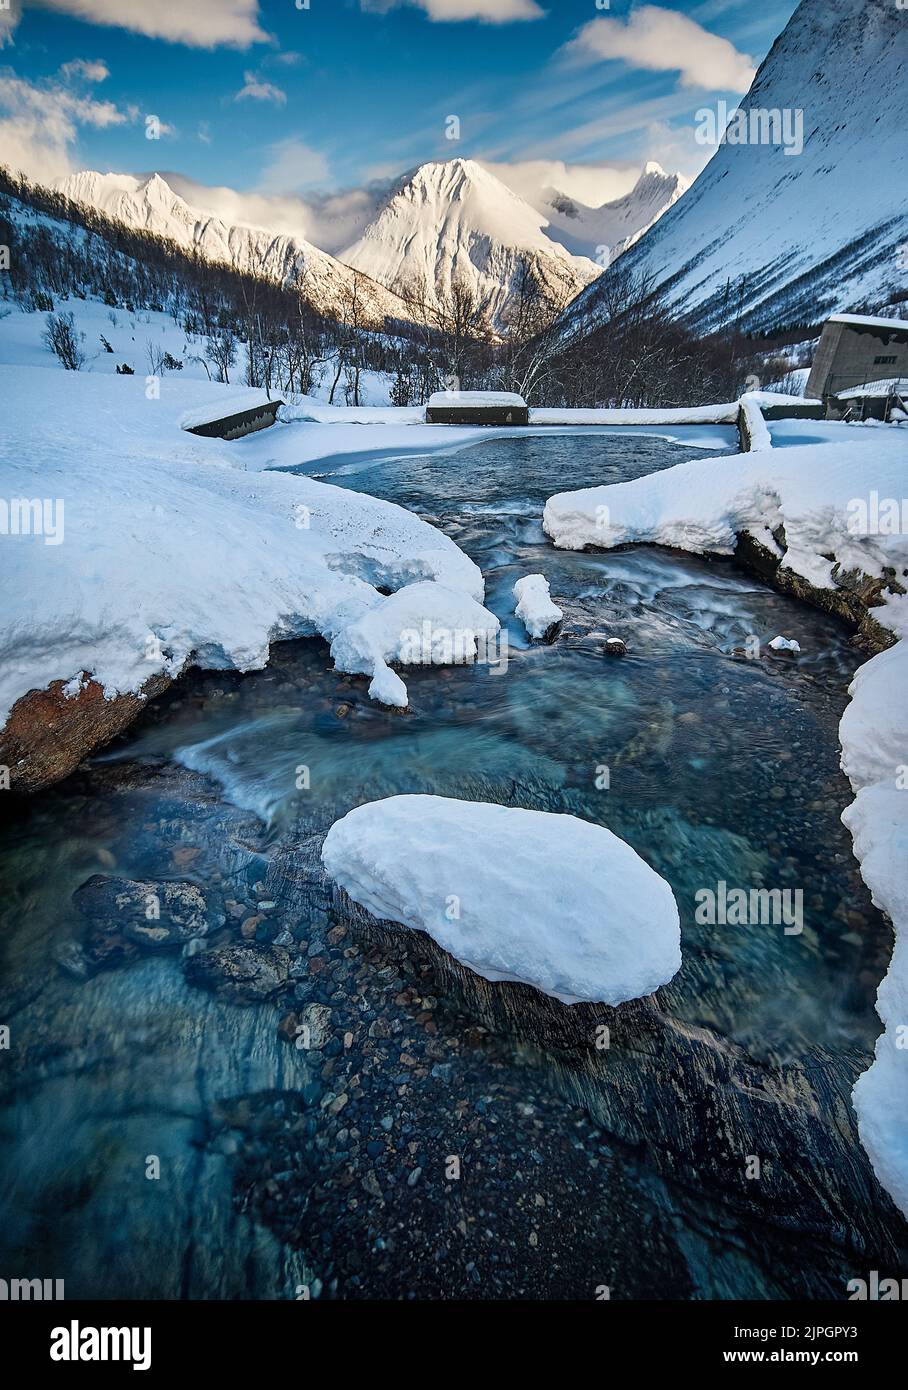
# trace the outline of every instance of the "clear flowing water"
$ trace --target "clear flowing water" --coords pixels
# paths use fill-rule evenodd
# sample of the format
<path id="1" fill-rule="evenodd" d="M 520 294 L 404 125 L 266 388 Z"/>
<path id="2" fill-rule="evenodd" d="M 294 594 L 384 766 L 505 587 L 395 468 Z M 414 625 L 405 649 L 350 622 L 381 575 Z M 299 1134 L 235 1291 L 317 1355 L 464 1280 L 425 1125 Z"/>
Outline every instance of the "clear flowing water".
<path id="1" fill-rule="evenodd" d="M 481 566 L 489 603 L 507 630 L 510 660 L 503 674 L 483 666 L 405 671 L 412 711 L 390 715 L 367 700 L 364 681 L 335 674 L 321 642 L 281 643 L 264 672 L 196 674 L 163 697 L 96 765 L 88 788 L 76 782 L 35 803 L 22 823 L 7 829 L 0 852 L 7 881 L 2 926 L 6 1014 L 33 1048 L 5 1090 L 0 1125 L 12 1159 L 5 1197 L 19 1216 L 7 1229 L 10 1252 L 37 1248 L 90 1293 L 106 1287 L 98 1262 L 115 1270 L 113 1289 L 176 1295 L 276 1296 L 274 1266 L 288 1258 L 260 1223 L 232 1215 L 230 1177 L 222 1154 L 197 1153 L 199 1120 L 223 1097 L 313 1084 L 311 1060 L 275 1045 L 270 1008 L 237 1009 L 185 984 L 178 958 L 158 956 L 87 980 L 57 967 L 79 929 L 69 896 L 92 873 L 191 879 L 239 897 L 264 876 L 275 854 L 362 801 L 411 790 L 468 796 L 579 814 L 619 833 L 672 884 L 681 910 L 684 964 L 670 991 L 672 1015 L 736 1041 L 767 1065 L 785 1067 L 809 1051 L 869 1055 L 879 1027 L 872 1005 L 890 940 L 861 883 L 839 815 L 849 793 L 838 769 L 837 726 L 856 655 L 844 627 L 745 576 L 726 560 L 710 561 L 644 548 L 605 553 L 556 552 L 540 529 L 543 503 L 553 492 L 643 475 L 697 454 L 693 443 L 619 431 L 497 437 L 447 454 L 339 457 L 299 471 L 406 505 L 446 531 Z M 699 924 L 694 894 L 722 883 L 802 892 L 804 931 Z M 566 617 L 553 645 L 531 643 L 514 617 L 513 582 L 542 571 Z M 145 1154 L 167 1154 L 171 1199 L 139 1172 Z M 769 654 L 766 643 L 778 633 L 801 642 L 798 656 Z M 207 779 L 200 794 L 165 773 L 175 764 Z M 630 650 L 623 659 L 603 656 L 603 636 L 621 636 Z M 732 654 L 756 636 L 764 656 L 745 661 Z M 733 451 L 733 431 L 709 437 L 716 453 Z M 107 1230 L 117 1209 L 125 1226 L 120 1243 Z M 136 1240 L 149 1242 L 151 1267 L 135 1254 Z M 196 1211 L 192 1191 L 204 1187 L 205 1213 Z"/>

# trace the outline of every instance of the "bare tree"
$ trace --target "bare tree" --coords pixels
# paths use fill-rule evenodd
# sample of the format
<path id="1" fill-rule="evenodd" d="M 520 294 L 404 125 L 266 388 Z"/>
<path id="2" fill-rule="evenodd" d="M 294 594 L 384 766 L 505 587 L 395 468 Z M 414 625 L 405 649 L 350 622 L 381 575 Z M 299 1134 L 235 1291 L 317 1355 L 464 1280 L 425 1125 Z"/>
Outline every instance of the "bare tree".
<path id="1" fill-rule="evenodd" d="M 42 341 L 59 359 L 66 370 L 79 370 L 85 362 L 85 355 L 81 347 L 85 334 L 76 331 L 73 313 L 51 314 L 47 316 L 45 329 L 42 334 Z"/>
<path id="2" fill-rule="evenodd" d="M 208 336 L 205 355 L 215 367 L 217 372 L 217 380 L 229 384 L 228 369 L 234 365 L 236 360 L 236 340 L 232 331 L 225 327 Z"/>
<path id="3" fill-rule="evenodd" d="M 146 342 L 146 360 L 148 364 L 150 375 L 155 376 L 162 376 L 165 369 L 165 349 L 160 345 L 149 338 Z"/>
<path id="4" fill-rule="evenodd" d="M 487 312 L 474 289 L 463 276 L 455 273 L 449 282 L 429 287 L 423 277 L 414 277 L 403 288 L 401 294 L 416 322 L 422 326 L 438 357 L 441 375 L 465 389 L 475 381 L 484 369 L 493 335 Z"/>
<path id="5" fill-rule="evenodd" d="M 336 347 L 337 355 L 335 373 L 329 395 L 329 404 L 333 404 L 336 391 L 342 375 L 345 379 L 345 396 L 347 403 L 357 406 L 361 405 L 361 376 L 363 368 L 363 342 L 368 326 L 363 290 L 365 278 L 360 271 L 353 270 L 350 280 L 343 285 L 339 296 L 338 311 L 340 330 Z"/>
<path id="6" fill-rule="evenodd" d="M 530 257 L 521 257 L 516 268 L 511 295 L 507 305 L 505 332 L 499 358 L 498 376 L 504 388 L 516 392 L 529 402 L 555 376 L 558 359 L 564 348 L 563 331 L 559 318 L 567 303 L 567 292 L 556 292 L 543 284 Z"/>

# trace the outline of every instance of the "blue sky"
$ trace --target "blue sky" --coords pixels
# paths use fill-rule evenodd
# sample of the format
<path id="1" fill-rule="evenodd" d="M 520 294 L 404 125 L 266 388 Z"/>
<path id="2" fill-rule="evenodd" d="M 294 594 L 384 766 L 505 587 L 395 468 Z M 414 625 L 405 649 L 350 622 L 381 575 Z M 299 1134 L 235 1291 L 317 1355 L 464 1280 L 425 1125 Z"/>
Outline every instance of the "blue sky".
<path id="1" fill-rule="evenodd" d="M 693 175 L 702 163 L 703 149 L 691 139 L 695 109 L 724 97 L 733 106 L 747 83 L 751 61 L 758 64 L 794 9 L 793 0 L 712 0 L 660 6 L 591 0 L 308 0 L 173 0 L 12 0 L 13 8 L 0 20 L 0 162 L 31 161 L 34 176 L 57 176 L 68 167 L 126 171 L 175 170 L 198 182 L 276 196 L 356 186 L 395 175 L 423 161 L 463 155 L 505 165 L 536 161 L 623 168 L 650 158 Z M 145 139 L 149 114 L 163 123 L 160 142 Z M 447 139 L 449 116 L 459 117 L 460 139 Z"/>

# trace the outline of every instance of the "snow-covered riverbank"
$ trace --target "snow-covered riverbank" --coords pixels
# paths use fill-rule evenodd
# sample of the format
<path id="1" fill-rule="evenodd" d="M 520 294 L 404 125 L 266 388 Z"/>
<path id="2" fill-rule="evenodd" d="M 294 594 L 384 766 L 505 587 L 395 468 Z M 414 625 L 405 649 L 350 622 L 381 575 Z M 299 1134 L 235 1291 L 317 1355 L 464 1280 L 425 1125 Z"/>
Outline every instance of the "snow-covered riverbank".
<path id="1" fill-rule="evenodd" d="M 889 915 L 897 939 L 890 966 L 879 992 L 877 1009 L 884 1024 L 873 1064 L 853 1092 L 861 1136 L 879 1178 L 903 1211 L 908 1213 L 908 1057 L 903 1037 L 908 1019 L 908 708 L 904 695 L 908 682 L 908 539 L 905 493 L 908 435 L 900 426 L 874 430 L 870 449 L 866 430 L 847 435 L 842 443 L 794 446 L 783 450 L 767 448 L 733 458 L 697 460 L 629 482 L 556 495 L 546 503 L 543 526 L 557 547 L 571 549 L 649 542 L 699 553 L 732 554 L 742 534 L 749 537 L 778 565 L 779 575 L 794 575 L 819 598 L 860 576 L 877 598 L 869 616 L 900 641 L 859 668 L 850 687 L 852 701 L 841 721 L 842 765 L 857 796 L 842 817 L 854 836 L 854 849 L 875 904 Z"/>
<path id="2" fill-rule="evenodd" d="M 206 393 L 200 383 L 167 383 L 166 400 L 149 398 L 142 380 L 4 368 L 3 385 L 7 405 L 0 469 L 0 498 L 30 500 L 25 508 L 9 506 L 2 547 L 5 605 L 0 644 L 0 723 L 21 696 L 62 678 L 77 696 L 83 672 L 103 686 L 107 697 L 138 691 L 156 673 L 176 674 L 191 657 L 200 665 L 251 670 L 266 664 L 271 641 L 315 632 L 343 646 L 345 669 L 390 676 L 379 646 L 365 641 L 363 619 L 393 602 L 381 592 L 415 583 L 412 617 L 434 621 L 440 603 L 447 616 L 459 604 L 476 618 L 485 587 L 479 570 L 448 537 L 402 508 L 295 475 L 243 472 L 233 445 L 187 436 L 175 424 L 176 408 Z M 485 613 L 483 628 L 496 629 L 498 620 Z"/>

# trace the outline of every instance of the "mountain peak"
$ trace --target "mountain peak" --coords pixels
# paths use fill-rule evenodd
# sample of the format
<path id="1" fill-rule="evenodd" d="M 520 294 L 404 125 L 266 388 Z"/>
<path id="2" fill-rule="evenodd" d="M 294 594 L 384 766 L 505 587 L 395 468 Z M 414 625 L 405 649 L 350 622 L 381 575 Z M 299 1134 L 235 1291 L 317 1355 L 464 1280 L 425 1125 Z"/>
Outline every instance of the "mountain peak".
<path id="1" fill-rule="evenodd" d="M 667 302 L 699 327 L 710 329 L 727 322 L 732 311 L 749 333 L 817 322 L 831 313 L 860 307 L 883 308 L 896 287 L 899 248 L 908 241 L 904 188 L 908 174 L 908 150 L 904 134 L 905 16 L 887 0 L 802 0 L 760 66 L 741 110 L 794 113 L 793 124 L 739 144 L 722 140 L 689 191 L 628 253 L 625 269 L 650 278 Z M 573 311 L 577 324 L 607 315 L 606 281 L 581 297 Z"/>
<path id="2" fill-rule="evenodd" d="M 459 157 L 423 164 L 402 179 L 355 243 L 339 254 L 342 260 L 384 285 L 440 303 L 454 284 L 467 284 L 495 327 L 501 327 L 506 320 L 506 308 L 522 264 L 529 258 L 539 279 L 558 300 L 571 298 L 598 273 L 598 267 L 586 258 L 575 257 L 546 234 L 547 218 L 476 160 Z"/>

